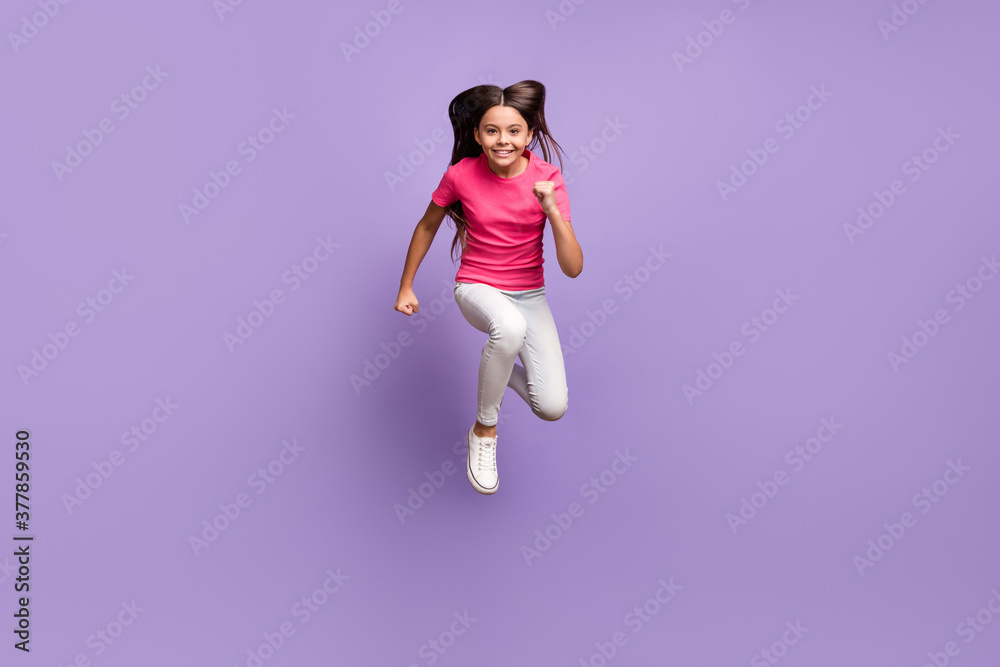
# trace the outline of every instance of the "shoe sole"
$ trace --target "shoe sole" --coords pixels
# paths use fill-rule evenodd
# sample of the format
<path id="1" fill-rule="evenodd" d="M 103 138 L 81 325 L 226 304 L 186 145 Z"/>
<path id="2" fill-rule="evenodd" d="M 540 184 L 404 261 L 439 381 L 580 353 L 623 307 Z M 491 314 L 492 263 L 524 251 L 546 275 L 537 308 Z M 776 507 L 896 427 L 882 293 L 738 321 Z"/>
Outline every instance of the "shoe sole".
<path id="1" fill-rule="evenodd" d="M 484 495 L 493 495 L 498 489 L 499 481 L 498 479 L 496 485 L 491 488 L 487 488 L 480 485 L 475 479 L 471 469 L 471 444 L 469 435 L 467 435 L 467 475 L 470 482 L 475 489 L 475 490 Z"/>

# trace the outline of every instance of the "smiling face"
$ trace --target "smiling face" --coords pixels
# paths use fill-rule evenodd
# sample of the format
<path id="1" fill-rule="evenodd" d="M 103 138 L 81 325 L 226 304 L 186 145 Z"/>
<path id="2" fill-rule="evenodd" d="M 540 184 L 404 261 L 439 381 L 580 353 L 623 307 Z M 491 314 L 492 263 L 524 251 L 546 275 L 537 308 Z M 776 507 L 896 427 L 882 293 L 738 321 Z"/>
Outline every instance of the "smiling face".
<path id="1" fill-rule="evenodd" d="M 532 134 L 528 129 L 527 122 L 514 107 L 496 105 L 486 111 L 475 131 L 475 138 L 487 156 L 491 169 L 500 176 L 507 177 L 520 170 L 521 157 L 526 145 L 531 142 Z"/>

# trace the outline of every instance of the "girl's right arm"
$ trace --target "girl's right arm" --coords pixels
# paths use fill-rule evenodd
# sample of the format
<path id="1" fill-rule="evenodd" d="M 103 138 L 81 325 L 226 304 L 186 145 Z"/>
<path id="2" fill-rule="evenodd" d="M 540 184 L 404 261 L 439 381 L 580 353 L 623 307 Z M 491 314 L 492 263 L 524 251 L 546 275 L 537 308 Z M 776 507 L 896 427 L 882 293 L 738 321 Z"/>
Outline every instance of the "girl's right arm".
<path id="1" fill-rule="evenodd" d="M 400 287 L 394 309 L 408 315 L 418 312 L 418 301 L 412 289 L 416 271 L 430 247 L 439 227 L 445 216 L 446 209 L 436 204 L 432 200 L 429 204 L 424 216 L 418 221 L 409 246 L 400 283 Z"/>

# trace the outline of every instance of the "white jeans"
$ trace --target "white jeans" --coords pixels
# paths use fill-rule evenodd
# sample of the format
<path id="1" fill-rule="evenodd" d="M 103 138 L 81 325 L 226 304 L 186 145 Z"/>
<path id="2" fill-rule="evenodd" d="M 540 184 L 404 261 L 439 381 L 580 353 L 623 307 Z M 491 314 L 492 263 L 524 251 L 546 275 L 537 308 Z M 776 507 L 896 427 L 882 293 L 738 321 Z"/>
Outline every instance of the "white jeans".
<path id="1" fill-rule="evenodd" d="M 506 387 L 511 387 L 530 407 L 533 413 L 545 420 L 554 421 L 564 415 L 568 402 L 568 389 L 561 347 L 555 323 L 547 303 L 544 286 L 533 290 L 509 291 L 480 283 L 457 282 L 454 289 L 456 302 L 467 321 L 477 329 L 490 335 L 480 361 L 478 388 L 478 422 L 489 427 L 498 422 L 499 406 Z M 523 365 L 514 363 L 519 357 Z"/>

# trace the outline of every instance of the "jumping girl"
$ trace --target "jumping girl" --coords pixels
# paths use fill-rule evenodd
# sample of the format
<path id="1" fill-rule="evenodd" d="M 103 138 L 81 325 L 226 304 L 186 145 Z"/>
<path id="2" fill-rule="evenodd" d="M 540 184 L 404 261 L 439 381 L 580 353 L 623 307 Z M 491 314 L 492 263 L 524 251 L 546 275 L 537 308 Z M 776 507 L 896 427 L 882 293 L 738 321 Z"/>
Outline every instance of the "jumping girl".
<path id="1" fill-rule="evenodd" d="M 559 268 L 572 279 L 582 273 L 583 253 L 571 227 L 569 199 L 561 171 L 550 163 L 549 142 L 561 150 L 548 131 L 544 116 L 545 87 L 535 80 L 525 80 L 502 89 L 495 85 L 479 85 L 454 97 L 448 109 L 455 139 L 451 161 L 411 239 L 394 309 L 408 315 L 418 312 L 418 301 L 412 289 L 415 274 L 446 214 L 456 223 L 456 233 L 451 246 L 453 262 L 455 247 L 461 242 L 461 263 L 455 278 L 454 297 L 465 319 L 478 330 L 489 334 L 479 366 L 477 419 L 468 433 L 467 475 L 473 487 L 482 494 L 493 494 L 498 488 L 496 425 L 505 387 L 510 386 L 542 420 L 557 421 L 567 409 L 568 391 L 561 347 L 555 323 L 545 297 L 542 249 L 546 219 L 551 223 Z M 543 160 L 527 148 L 541 144 Z"/>

